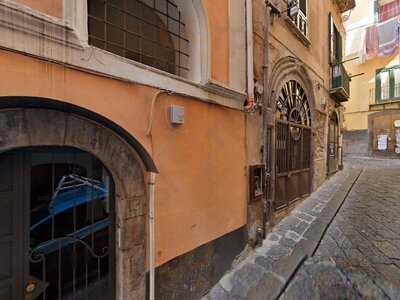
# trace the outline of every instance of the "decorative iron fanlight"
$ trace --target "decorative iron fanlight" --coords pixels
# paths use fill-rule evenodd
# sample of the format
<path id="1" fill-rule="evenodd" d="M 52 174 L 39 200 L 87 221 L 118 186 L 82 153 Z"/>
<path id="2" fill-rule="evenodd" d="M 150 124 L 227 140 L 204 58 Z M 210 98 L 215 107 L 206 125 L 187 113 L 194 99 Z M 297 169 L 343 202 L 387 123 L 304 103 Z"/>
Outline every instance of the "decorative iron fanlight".
<path id="1" fill-rule="evenodd" d="M 288 122 L 297 124 L 309 127 L 311 126 L 311 121 L 310 108 L 307 96 L 304 90 L 300 84 L 296 80 L 291 80 L 286 82 L 282 88 L 276 103 L 276 110 L 277 118 Z"/>

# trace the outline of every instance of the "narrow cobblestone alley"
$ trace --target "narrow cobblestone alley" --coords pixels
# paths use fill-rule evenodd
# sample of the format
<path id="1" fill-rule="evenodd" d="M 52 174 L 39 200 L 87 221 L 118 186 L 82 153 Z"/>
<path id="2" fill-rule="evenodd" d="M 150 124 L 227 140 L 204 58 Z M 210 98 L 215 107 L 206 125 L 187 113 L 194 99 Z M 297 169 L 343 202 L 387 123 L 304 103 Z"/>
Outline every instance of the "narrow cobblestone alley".
<path id="1" fill-rule="evenodd" d="M 236 264 L 214 288 L 207 299 L 393 299 L 400 299 L 400 161 L 385 159 L 353 159 L 346 161 L 345 170 L 336 174 L 316 192 L 303 202 L 268 235 L 263 245 Z"/>
<path id="2" fill-rule="evenodd" d="M 295 278 L 283 298 L 292 299 L 329 298 L 329 295 L 343 296 L 347 298 L 381 298 L 400 299 L 400 179 L 400 163 L 396 160 L 382 160 L 360 159 L 347 162 L 350 167 L 363 167 L 363 171 L 324 236 L 313 258 L 307 261 Z M 339 291 L 338 286 L 346 287 L 346 285 L 350 288 Z M 351 287 L 356 289 L 356 293 L 351 292 Z M 336 289 L 332 295 L 332 288 Z"/>

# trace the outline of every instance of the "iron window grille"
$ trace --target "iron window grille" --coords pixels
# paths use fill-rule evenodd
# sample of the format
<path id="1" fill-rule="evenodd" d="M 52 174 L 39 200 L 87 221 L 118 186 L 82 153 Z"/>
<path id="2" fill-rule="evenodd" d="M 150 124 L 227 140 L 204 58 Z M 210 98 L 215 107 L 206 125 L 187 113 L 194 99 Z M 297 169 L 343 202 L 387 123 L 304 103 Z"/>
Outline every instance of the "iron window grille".
<path id="1" fill-rule="evenodd" d="M 127 58 L 178 76 L 187 77 L 189 70 L 188 66 L 189 56 L 189 41 L 185 36 L 185 24 L 178 6 L 171 0 L 88 0 L 88 7 L 89 44 Z"/>

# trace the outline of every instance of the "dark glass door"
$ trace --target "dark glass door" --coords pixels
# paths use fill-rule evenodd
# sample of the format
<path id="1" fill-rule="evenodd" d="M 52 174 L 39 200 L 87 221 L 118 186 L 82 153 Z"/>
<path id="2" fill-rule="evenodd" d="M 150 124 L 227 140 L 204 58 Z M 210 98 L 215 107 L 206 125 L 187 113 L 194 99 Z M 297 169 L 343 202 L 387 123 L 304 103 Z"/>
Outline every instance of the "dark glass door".
<path id="1" fill-rule="evenodd" d="M 111 178 L 101 162 L 88 153 L 71 148 L 56 148 L 31 148 L 18 151 L 2 156 L 2 174 L 14 172 L 18 189 L 11 189 L 7 197 L 18 207 L 16 218 L 20 221 L 15 226 L 15 247 L 19 250 L 12 254 L 19 272 L 10 279 L 10 285 L 13 295 L 4 294 L 0 299 L 24 300 L 33 299 L 49 300 L 58 299 L 91 299 L 102 300 L 114 299 L 114 215 L 113 186 Z M 8 176 L 0 176 L 1 180 L 6 183 Z M 0 203 L 2 212 L 8 203 Z M 0 261 L 0 270 L 7 265 Z M 8 227 L 1 223 L 0 231 Z M 5 246 L 1 246 L 0 251 L 6 251 Z"/>
<path id="2" fill-rule="evenodd" d="M 327 155 L 328 155 L 327 159 L 328 163 L 327 162 L 328 172 L 328 176 L 338 171 L 339 163 L 339 123 L 336 114 L 333 114 L 330 118 L 329 122 L 328 143 Z"/>
<path id="3" fill-rule="evenodd" d="M 22 220 L 23 202 L 19 200 L 23 198 L 23 181 L 19 180 L 23 177 L 23 163 L 21 154 L 13 153 L 0 155 L 0 299 L 9 300 L 22 299 L 23 295 L 24 269 L 23 249 L 24 235 L 23 224 Z"/>

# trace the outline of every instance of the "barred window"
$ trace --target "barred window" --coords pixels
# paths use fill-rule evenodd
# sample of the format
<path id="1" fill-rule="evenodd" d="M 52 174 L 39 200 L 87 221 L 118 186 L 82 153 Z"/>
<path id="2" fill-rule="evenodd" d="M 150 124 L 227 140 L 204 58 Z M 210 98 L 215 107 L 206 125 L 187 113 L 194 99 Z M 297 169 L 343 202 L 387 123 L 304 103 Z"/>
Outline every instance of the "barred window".
<path id="1" fill-rule="evenodd" d="M 185 36 L 185 25 L 179 7 L 171 0 L 88 0 L 88 12 L 89 44 L 116 54 L 164 71 L 184 77 L 187 77 L 188 71 L 189 49 L 189 41 Z"/>

